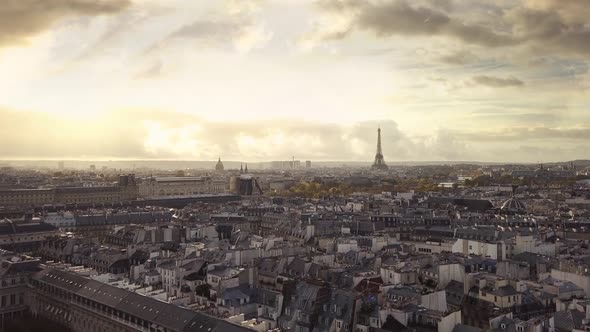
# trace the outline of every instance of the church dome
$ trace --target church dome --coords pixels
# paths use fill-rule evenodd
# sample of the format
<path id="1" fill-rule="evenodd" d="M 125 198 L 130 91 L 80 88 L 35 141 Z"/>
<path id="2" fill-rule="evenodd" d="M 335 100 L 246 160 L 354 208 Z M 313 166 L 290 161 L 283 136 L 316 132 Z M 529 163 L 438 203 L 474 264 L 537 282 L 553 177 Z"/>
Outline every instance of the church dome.
<path id="1" fill-rule="evenodd" d="M 511 197 L 502 204 L 501 209 L 501 210 L 506 211 L 522 211 L 526 210 L 526 206 L 523 202 L 518 199 L 514 197 Z"/>
<path id="2" fill-rule="evenodd" d="M 220 158 L 219 158 L 217 163 L 215 167 L 215 170 L 218 171 L 224 171 L 224 166 Z"/>

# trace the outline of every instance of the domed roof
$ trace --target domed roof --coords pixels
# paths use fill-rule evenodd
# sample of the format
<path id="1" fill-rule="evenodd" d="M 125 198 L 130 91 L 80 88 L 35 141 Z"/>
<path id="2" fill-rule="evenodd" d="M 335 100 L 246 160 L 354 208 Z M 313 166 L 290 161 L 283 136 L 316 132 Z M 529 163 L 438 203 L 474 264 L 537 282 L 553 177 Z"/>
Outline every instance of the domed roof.
<path id="1" fill-rule="evenodd" d="M 511 197 L 502 204 L 501 209 L 502 210 L 517 211 L 521 211 L 526 210 L 526 206 L 523 202 L 518 199 L 514 197 Z"/>
<path id="2" fill-rule="evenodd" d="M 219 158 L 217 163 L 215 167 L 216 171 L 223 171 L 224 169 L 223 163 L 222 163 L 220 158 Z"/>

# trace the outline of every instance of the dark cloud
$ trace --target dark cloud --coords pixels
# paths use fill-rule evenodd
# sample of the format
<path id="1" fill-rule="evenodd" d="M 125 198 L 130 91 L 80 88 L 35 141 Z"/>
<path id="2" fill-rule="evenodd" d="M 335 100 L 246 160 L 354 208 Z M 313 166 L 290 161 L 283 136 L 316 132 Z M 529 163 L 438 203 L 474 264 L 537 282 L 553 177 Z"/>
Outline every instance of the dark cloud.
<path id="1" fill-rule="evenodd" d="M 498 88 L 509 87 L 514 87 L 523 86 L 524 82 L 517 78 L 513 77 L 504 78 L 484 75 L 473 76 L 473 81 L 478 84 L 481 85 Z"/>
<path id="2" fill-rule="evenodd" d="M 552 38 L 560 35 L 567 27 L 562 21 L 562 19 L 558 13 L 531 9 L 527 8 L 517 7 L 507 13 L 507 18 L 513 25 L 513 30 L 516 34 L 526 38 L 535 39 Z"/>
<path id="3" fill-rule="evenodd" d="M 25 43 L 28 38 L 37 34 L 48 28 L 58 20 L 68 16 L 77 15 L 87 15 L 91 16 L 105 14 L 111 14 L 119 12 L 128 7 L 132 3 L 128 0 L 16 0 L 4 0 L 0 6 L 0 46 L 4 45 Z"/>
<path id="4" fill-rule="evenodd" d="M 510 6 L 502 7 L 474 1 L 460 8 L 451 2 L 444 2 L 440 6 L 434 1 L 386 0 L 382 1 L 338 0 L 317 0 L 318 7 L 323 11 L 341 15 L 351 19 L 351 27 L 326 36 L 319 34 L 322 39 L 341 39 L 358 30 L 374 32 L 378 37 L 388 37 L 396 35 L 409 36 L 444 36 L 453 38 L 467 44 L 493 48 L 519 45 L 529 47 L 530 51 L 539 53 L 566 52 L 573 54 L 586 55 L 590 54 L 590 31 L 587 27 L 590 23 L 590 7 L 586 0 L 563 1 L 559 0 L 533 0 L 520 2 Z M 494 18 L 487 17 L 480 10 L 484 4 L 490 8 L 486 11 L 494 14 Z"/>
<path id="5" fill-rule="evenodd" d="M 587 0 L 525 0 L 525 3 L 528 8 L 550 12 L 558 13 L 568 25 L 587 24 L 590 17 L 590 7 Z"/>
<path id="6" fill-rule="evenodd" d="M 371 31 L 382 38 L 394 35 L 407 35 L 411 36 L 430 35 L 443 35 L 453 37 L 468 43 L 492 47 L 511 45 L 519 42 L 511 36 L 497 32 L 490 28 L 482 25 L 471 24 L 455 19 L 440 9 L 426 6 L 413 6 L 407 1 L 386 1 L 374 3 L 366 1 L 350 0 L 320 0 L 317 5 L 323 10 L 352 16 L 352 26 L 357 29 Z"/>

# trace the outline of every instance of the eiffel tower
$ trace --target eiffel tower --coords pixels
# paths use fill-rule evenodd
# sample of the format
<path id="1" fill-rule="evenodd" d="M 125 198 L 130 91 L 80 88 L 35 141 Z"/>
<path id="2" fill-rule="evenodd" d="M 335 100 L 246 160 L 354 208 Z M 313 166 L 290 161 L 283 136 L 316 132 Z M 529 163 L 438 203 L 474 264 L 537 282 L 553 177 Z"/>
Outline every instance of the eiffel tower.
<path id="1" fill-rule="evenodd" d="M 378 128 L 378 134 L 377 149 L 377 153 L 376 153 L 374 162 L 372 166 L 372 169 L 381 170 L 388 170 L 388 166 L 385 163 L 382 151 L 381 138 L 381 130 L 382 129 Z"/>

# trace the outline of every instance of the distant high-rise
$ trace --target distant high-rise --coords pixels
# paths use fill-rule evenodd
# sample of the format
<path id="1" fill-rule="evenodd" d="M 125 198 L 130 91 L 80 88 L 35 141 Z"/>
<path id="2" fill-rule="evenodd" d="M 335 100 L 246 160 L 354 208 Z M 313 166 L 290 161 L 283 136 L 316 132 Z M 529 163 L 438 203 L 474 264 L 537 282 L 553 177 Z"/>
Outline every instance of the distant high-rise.
<path id="1" fill-rule="evenodd" d="M 58 164 L 58 168 L 59 170 L 63 170 L 64 168 L 64 163 L 63 161 L 59 161 Z"/>
<path id="2" fill-rule="evenodd" d="M 308 160 L 305 162 L 306 168 L 311 168 L 311 162 L 312 161 Z"/>
<path id="3" fill-rule="evenodd" d="M 379 127 L 378 129 L 377 151 L 376 153 L 374 163 L 372 166 L 373 169 L 382 170 L 387 170 L 388 168 L 389 167 L 385 164 L 384 157 L 382 152 L 381 135 L 381 130 Z"/>

